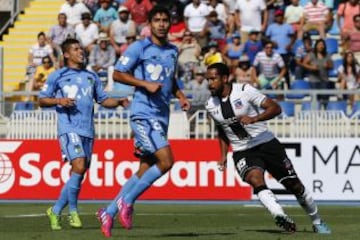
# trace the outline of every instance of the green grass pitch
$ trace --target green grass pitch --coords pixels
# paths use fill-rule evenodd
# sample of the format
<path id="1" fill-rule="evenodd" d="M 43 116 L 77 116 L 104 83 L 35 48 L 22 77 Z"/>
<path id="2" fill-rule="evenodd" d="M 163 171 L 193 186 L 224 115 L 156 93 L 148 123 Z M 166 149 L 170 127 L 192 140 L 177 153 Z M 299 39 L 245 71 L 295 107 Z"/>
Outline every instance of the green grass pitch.
<path id="1" fill-rule="evenodd" d="M 360 239 L 359 225 L 360 221 L 360 207 L 348 206 L 319 206 L 320 212 L 324 219 L 332 229 L 333 233 L 329 235 L 319 235 L 312 232 L 311 223 L 308 217 L 300 207 L 285 207 L 286 212 L 291 215 L 297 224 L 298 231 L 293 234 L 285 233 L 275 225 L 272 218 L 263 207 L 255 206 L 245 206 L 241 204 L 158 204 L 139 203 L 135 205 L 134 228 L 130 231 L 121 228 L 117 220 L 115 218 L 112 239 L 131 240 L 168 240 L 172 239 L 235 240 L 267 240 L 298 239 L 305 240 L 332 239 L 347 240 Z M 0 203 L 0 240 L 46 240 L 87 240 L 104 239 L 99 229 L 99 224 L 95 216 L 95 211 L 105 204 L 96 204 L 80 203 L 80 213 L 84 227 L 80 229 L 71 229 L 68 225 L 65 210 L 62 219 L 63 230 L 55 232 L 50 230 L 45 212 L 49 204 Z"/>

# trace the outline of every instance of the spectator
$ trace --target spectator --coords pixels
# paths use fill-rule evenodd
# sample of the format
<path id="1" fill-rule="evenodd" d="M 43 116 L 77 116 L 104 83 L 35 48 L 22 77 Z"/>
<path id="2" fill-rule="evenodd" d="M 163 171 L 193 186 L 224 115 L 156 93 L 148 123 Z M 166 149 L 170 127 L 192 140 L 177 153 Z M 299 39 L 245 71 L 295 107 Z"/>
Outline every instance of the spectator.
<path id="1" fill-rule="evenodd" d="M 64 13 L 67 17 L 67 23 L 73 27 L 77 26 L 76 25 L 81 23 L 81 17 L 83 13 L 90 13 L 90 10 L 86 7 L 84 3 L 80 2 L 78 2 L 75 0 L 66 0 L 66 3 L 63 4 L 60 9 L 60 13 Z"/>
<path id="2" fill-rule="evenodd" d="M 38 91 L 42 88 L 48 77 L 48 75 L 54 71 L 55 71 L 51 58 L 48 56 L 46 56 L 42 58 L 42 64 L 36 67 L 36 69 L 34 77 L 27 83 L 26 88 L 27 91 Z"/>
<path id="3" fill-rule="evenodd" d="M 147 24 L 147 18 L 148 14 L 153 7 L 153 6 L 149 0 L 128 0 L 122 5 L 125 6 L 129 10 L 131 15 L 131 19 L 134 21 L 137 27 L 137 34 L 140 34 L 142 28 L 146 26 Z"/>
<path id="4" fill-rule="evenodd" d="M 58 13 L 58 24 L 55 25 L 51 27 L 48 34 L 48 38 L 52 47 L 55 51 L 56 56 L 61 64 L 58 65 L 62 66 L 62 56 L 61 45 L 65 39 L 69 38 L 73 38 L 75 37 L 75 33 L 74 29 L 71 25 L 67 24 L 67 18 L 66 14 L 62 13 Z"/>
<path id="5" fill-rule="evenodd" d="M 179 69 L 178 67 L 180 77 L 182 77 L 185 82 L 190 81 L 192 78 L 192 72 L 194 71 L 194 67 L 199 65 L 199 61 L 201 52 L 201 48 L 196 39 L 195 39 L 190 31 L 186 30 L 184 33 L 184 36 L 181 44 L 179 45 L 178 49 L 179 53 L 178 62 Z"/>
<path id="6" fill-rule="evenodd" d="M 149 24 L 147 24 L 141 29 L 140 34 L 140 38 L 143 39 L 150 37 L 151 37 L 151 30 Z"/>
<path id="7" fill-rule="evenodd" d="M 221 48 L 221 50 L 225 47 L 226 43 L 226 27 L 225 23 L 220 20 L 216 11 L 211 11 L 208 16 L 208 20 L 205 25 L 203 30 L 202 31 L 201 35 L 208 36 L 208 40 L 211 41 L 216 41 L 218 44 L 220 50 Z"/>
<path id="8" fill-rule="evenodd" d="M 237 0 L 236 8 L 237 6 L 236 22 L 240 25 L 241 37 L 241 42 L 245 43 L 248 39 L 250 30 L 255 30 L 261 32 L 265 32 L 267 26 L 268 20 L 268 14 L 264 0 Z"/>
<path id="9" fill-rule="evenodd" d="M 275 18 L 275 11 L 284 9 L 284 1 L 282 0 L 265 0 L 267 8 L 268 16 L 267 26 L 273 23 Z"/>
<path id="10" fill-rule="evenodd" d="M 337 11 L 337 22 L 339 29 L 340 29 L 342 38 L 345 39 L 345 36 L 349 34 L 354 29 L 355 25 L 353 19 L 356 15 L 360 14 L 360 7 L 359 0 L 346 0 L 345 2 L 340 4 Z M 340 18 L 343 18 L 343 23 L 341 27 L 341 25 L 342 19 Z"/>
<path id="11" fill-rule="evenodd" d="M 136 27 L 134 21 L 132 21 L 129 17 L 129 13 L 128 9 L 124 6 L 120 6 L 118 10 L 119 18 L 111 23 L 110 30 L 110 42 L 115 50 L 117 56 L 121 56 L 121 49 L 120 51 L 121 46 L 127 42 L 125 38 L 129 35 L 135 35 L 136 37 Z"/>
<path id="12" fill-rule="evenodd" d="M 194 72 L 195 78 L 188 83 L 186 85 L 185 89 L 191 91 L 191 96 L 192 96 L 190 109 L 186 112 L 189 118 L 195 113 L 199 110 L 205 110 L 205 104 L 210 95 L 210 92 L 208 88 L 208 82 L 205 78 L 205 74 L 206 70 L 202 67 L 196 67 Z"/>
<path id="13" fill-rule="evenodd" d="M 224 4 L 220 2 L 218 1 L 220 0 L 209 0 L 208 9 L 209 9 L 209 13 L 213 11 L 215 11 L 217 14 L 218 19 L 222 21 L 223 23 L 227 25 L 228 21 L 228 12 Z"/>
<path id="14" fill-rule="evenodd" d="M 249 35 L 249 39 L 246 43 L 245 41 L 244 49 L 244 53 L 249 57 L 250 64 L 252 65 L 258 52 L 262 51 L 263 47 L 262 41 L 258 38 L 259 32 L 256 30 L 250 30 Z"/>
<path id="15" fill-rule="evenodd" d="M 36 67 L 41 65 L 42 63 L 42 58 L 46 56 L 50 56 L 52 62 L 55 62 L 55 58 L 53 54 L 53 50 L 51 46 L 46 42 L 46 37 L 44 32 L 40 32 L 37 36 L 37 43 L 30 47 L 28 58 L 28 63 L 26 77 L 26 81 L 30 81 L 33 77 L 36 70 Z"/>
<path id="16" fill-rule="evenodd" d="M 315 44 L 313 52 L 307 55 L 305 59 L 303 64 L 309 73 L 308 76 L 310 85 L 312 89 L 329 89 L 333 88 L 332 84 L 329 82 L 328 71 L 333 68 L 333 63 L 330 57 L 327 53 L 326 45 L 324 39 L 318 39 Z M 321 100 L 324 105 L 328 100 L 329 96 L 327 95 L 320 95 L 317 100 Z"/>
<path id="17" fill-rule="evenodd" d="M 360 63 L 360 14 L 354 16 L 353 19 L 355 27 L 354 28 L 351 33 L 346 36 L 349 42 L 349 50 L 353 52 L 354 56 L 358 63 Z"/>
<path id="18" fill-rule="evenodd" d="M 96 11 L 99 9 L 99 5 L 98 0 L 82 0 L 82 1 L 88 9 L 89 9 L 92 16 L 95 15 Z"/>
<path id="19" fill-rule="evenodd" d="M 208 41 L 207 36 L 203 34 L 203 30 L 205 26 L 207 21 L 207 17 L 209 13 L 208 6 L 200 1 L 201 0 L 192 0 L 192 2 L 187 5 L 186 6 L 184 10 L 185 24 L 186 22 L 187 27 L 198 41 L 199 44 L 202 48 L 206 46 Z"/>
<path id="20" fill-rule="evenodd" d="M 93 20 L 97 25 L 100 32 L 104 32 L 108 34 L 109 34 L 109 30 L 110 26 L 113 21 L 118 19 L 118 14 L 114 8 L 110 7 L 111 1 L 112 0 L 100 0 L 100 6 L 102 7 L 97 10 Z"/>
<path id="21" fill-rule="evenodd" d="M 311 38 L 307 33 L 303 38 L 303 45 L 298 47 L 295 54 L 295 64 L 296 62 L 295 71 L 295 79 L 305 79 L 303 78 L 307 75 L 307 71 L 303 63 L 307 55 L 311 53 L 313 49 L 312 46 L 312 42 Z"/>
<path id="22" fill-rule="evenodd" d="M 244 55 L 243 55 L 239 58 L 238 65 L 238 66 L 235 71 L 235 82 L 240 83 L 247 83 L 251 85 L 256 88 L 258 87 L 256 72 L 252 70 L 248 56 Z"/>
<path id="23" fill-rule="evenodd" d="M 292 55 L 290 51 L 295 41 L 295 37 L 293 29 L 288 23 L 284 23 L 284 14 L 282 10 L 279 9 L 275 11 L 275 22 L 273 23 L 267 28 L 266 35 L 273 43 L 276 49 L 276 52 L 280 54 L 287 68 L 290 69 L 290 63 L 292 60 Z M 287 86 L 288 88 L 290 85 L 290 80 L 289 71 L 286 71 L 285 78 Z"/>
<path id="24" fill-rule="evenodd" d="M 131 43 L 132 44 L 135 40 L 136 42 L 137 37 L 135 32 L 129 32 L 126 36 L 126 43 L 121 45 L 120 50 L 120 54 L 122 55 Z"/>
<path id="25" fill-rule="evenodd" d="M 343 65 L 338 68 L 339 77 L 340 83 L 340 88 L 342 89 L 355 90 L 360 89 L 360 67 L 358 63 L 356 61 L 352 52 L 346 52 L 343 59 Z M 358 94 L 356 95 L 351 95 L 350 94 L 349 99 L 352 106 L 354 101 L 359 100 L 359 96 Z"/>
<path id="26" fill-rule="evenodd" d="M 325 39 L 325 33 L 327 21 L 328 13 L 329 13 L 328 9 L 324 3 L 318 0 L 312 0 L 306 4 L 304 8 L 304 19 L 305 23 L 302 28 L 302 32 L 308 32 L 312 30 L 316 30 L 320 33 L 320 38 Z"/>
<path id="27" fill-rule="evenodd" d="M 83 13 L 81 17 L 82 21 L 82 23 L 78 24 L 75 28 L 76 37 L 84 48 L 87 54 L 90 52 L 95 45 L 97 40 L 99 36 L 99 31 L 97 25 L 91 21 L 91 17 L 90 13 Z"/>
<path id="28" fill-rule="evenodd" d="M 286 72 L 286 68 L 283 60 L 279 54 L 273 51 L 273 47 L 274 47 L 273 43 L 270 41 L 264 44 L 264 51 L 258 53 L 255 58 L 253 65 L 254 66 L 253 71 L 259 72 L 258 82 L 260 89 L 276 89 L 283 88 L 282 83 Z"/>
<path id="29" fill-rule="evenodd" d="M 232 41 L 226 45 L 222 52 L 224 57 L 225 63 L 229 66 L 231 74 L 232 73 L 234 73 L 234 71 L 237 67 L 239 62 L 239 59 L 243 53 L 244 47 L 241 43 L 240 36 L 241 35 L 237 32 L 236 32 L 232 34 Z"/>
<path id="30" fill-rule="evenodd" d="M 223 62 L 223 58 L 224 59 L 216 41 L 210 41 L 207 47 L 208 49 L 204 56 L 204 60 L 203 61 L 205 66 L 210 66 L 211 64 Z"/>
<path id="31" fill-rule="evenodd" d="M 287 6 L 285 10 L 285 22 L 291 25 L 298 39 L 301 39 L 302 34 L 302 30 L 301 26 L 303 19 L 304 15 L 304 11 L 303 7 L 299 5 L 299 0 L 291 0 L 291 5 Z"/>
<path id="32" fill-rule="evenodd" d="M 168 37 L 170 42 L 175 45 L 178 46 L 181 44 L 184 34 L 186 30 L 186 25 L 182 18 L 176 13 L 172 13 L 172 23 L 169 32 Z"/>
<path id="33" fill-rule="evenodd" d="M 227 14 L 227 18 L 226 22 L 228 30 L 228 34 L 230 34 L 230 35 L 235 32 L 235 20 L 236 4 L 237 0 L 223 0 L 223 2 L 225 6 Z"/>
<path id="34" fill-rule="evenodd" d="M 112 87 L 112 83 L 113 83 L 112 77 L 114 69 L 114 64 L 116 59 L 115 56 L 115 51 L 114 49 L 109 42 L 109 39 L 106 33 L 100 33 L 97 43 L 91 51 L 90 54 L 89 59 L 89 63 L 87 67 L 88 70 L 91 71 L 96 72 L 99 76 L 101 80 L 102 75 L 103 76 L 107 76 L 107 83 L 111 86 L 104 88 L 107 90 Z"/>

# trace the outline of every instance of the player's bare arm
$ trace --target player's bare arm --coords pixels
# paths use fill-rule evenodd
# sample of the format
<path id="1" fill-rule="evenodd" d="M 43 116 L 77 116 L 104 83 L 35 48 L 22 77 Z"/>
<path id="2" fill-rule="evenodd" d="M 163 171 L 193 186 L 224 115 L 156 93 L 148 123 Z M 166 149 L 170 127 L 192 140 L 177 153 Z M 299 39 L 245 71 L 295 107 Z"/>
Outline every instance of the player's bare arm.
<path id="1" fill-rule="evenodd" d="M 102 102 L 101 105 L 104 107 L 111 108 L 119 106 L 125 107 L 126 108 L 129 104 L 129 100 L 126 98 L 119 98 L 121 99 L 113 98 L 108 98 Z"/>
<path id="2" fill-rule="evenodd" d="M 240 122 L 246 125 L 261 121 L 263 121 L 271 119 L 275 117 L 281 113 L 281 108 L 276 102 L 269 98 L 265 98 L 261 105 L 261 106 L 265 111 L 256 116 L 252 117 L 248 116 L 241 116 L 239 119 Z"/>
<path id="3" fill-rule="evenodd" d="M 75 99 L 71 98 L 41 98 L 40 97 L 39 102 L 40 107 L 50 107 L 58 105 L 66 107 L 71 107 L 75 105 Z"/>
<path id="4" fill-rule="evenodd" d="M 114 71 L 113 77 L 114 81 L 118 82 L 132 86 L 136 87 L 140 87 L 144 88 L 150 93 L 155 93 L 160 90 L 162 86 L 161 83 L 154 82 L 150 82 L 142 80 L 136 78 L 132 75 L 128 73 L 116 71 Z"/>

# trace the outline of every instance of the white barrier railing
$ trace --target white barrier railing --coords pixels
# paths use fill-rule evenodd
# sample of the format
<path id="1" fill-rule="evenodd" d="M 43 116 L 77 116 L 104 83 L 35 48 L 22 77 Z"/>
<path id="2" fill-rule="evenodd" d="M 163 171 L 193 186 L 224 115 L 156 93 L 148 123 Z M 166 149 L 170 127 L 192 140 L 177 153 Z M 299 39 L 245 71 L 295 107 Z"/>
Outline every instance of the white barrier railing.
<path id="1" fill-rule="evenodd" d="M 278 137 L 283 138 L 346 138 L 351 137 L 355 138 L 360 137 L 360 121 L 359 114 L 355 114 L 352 118 L 348 118 L 342 111 L 300 111 L 293 117 L 280 117 L 267 121 L 268 128 Z M 8 120 L 6 134 L 6 139 L 57 139 L 57 116 L 55 111 L 46 111 L 36 110 L 34 111 L 14 111 Z M 209 118 L 204 110 L 200 110 L 188 119 L 183 112 L 172 113 L 171 118 L 172 125 L 169 131 L 169 138 L 177 138 L 214 139 L 217 135 L 214 121 Z M 99 139 L 131 139 L 130 116 L 128 110 L 118 110 L 116 111 L 98 111 L 95 115 L 95 137 Z"/>

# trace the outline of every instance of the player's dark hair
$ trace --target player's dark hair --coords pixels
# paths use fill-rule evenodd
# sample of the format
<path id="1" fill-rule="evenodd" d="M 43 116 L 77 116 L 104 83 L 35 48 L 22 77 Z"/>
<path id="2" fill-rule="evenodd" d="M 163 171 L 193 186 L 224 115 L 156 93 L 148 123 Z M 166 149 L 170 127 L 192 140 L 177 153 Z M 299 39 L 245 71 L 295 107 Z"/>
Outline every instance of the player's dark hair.
<path id="1" fill-rule="evenodd" d="M 150 11 L 148 15 L 148 22 L 151 22 L 152 18 L 157 14 L 159 14 L 157 13 L 168 15 L 166 16 L 170 19 L 168 20 L 171 21 L 171 14 L 168 8 L 165 7 L 160 5 L 155 5 Z"/>
<path id="2" fill-rule="evenodd" d="M 38 38 L 42 36 L 46 37 L 45 33 L 41 31 L 41 33 L 40 31 L 37 35 L 37 39 L 40 39 Z"/>
<path id="3" fill-rule="evenodd" d="M 209 70 L 210 69 L 216 69 L 218 74 L 221 76 L 229 76 L 230 74 L 229 68 L 226 64 L 222 63 L 213 63 L 215 64 L 211 64 L 207 69 Z"/>
<path id="4" fill-rule="evenodd" d="M 80 42 L 76 39 L 72 38 L 68 38 L 61 44 L 61 48 L 63 53 L 67 52 L 72 44 L 80 44 Z"/>

